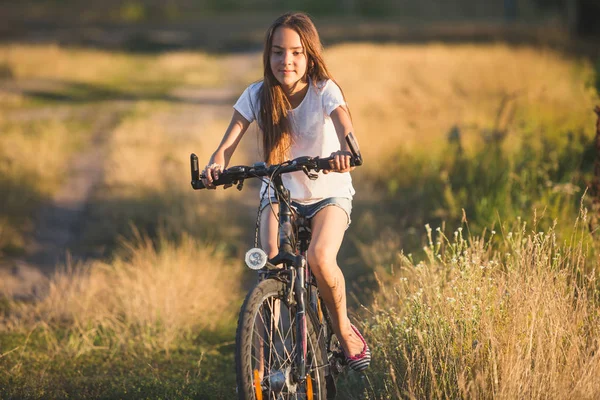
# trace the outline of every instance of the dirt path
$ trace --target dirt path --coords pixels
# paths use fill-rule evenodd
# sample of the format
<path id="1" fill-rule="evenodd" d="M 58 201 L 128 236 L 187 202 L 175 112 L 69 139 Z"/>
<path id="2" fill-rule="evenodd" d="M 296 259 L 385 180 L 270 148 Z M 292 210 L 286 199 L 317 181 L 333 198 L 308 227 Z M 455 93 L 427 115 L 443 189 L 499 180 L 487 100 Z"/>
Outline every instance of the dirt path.
<path id="1" fill-rule="evenodd" d="M 119 123 L 121 113 L 134 106 L 133 102 L 121 101 L 103 105 L 92 132 L 90 144 L 70 160 L 66 181 L 53 197 L 52 201 L 41 209 L 37 215 L 35 233 L 27 245 L 28 253 L 19 259 L 11 260 L 9 268 L 0 268 L 0 293 L 14 298 L 29 299 L 33 297 L 43 297 L 49 278 L 59 265 L 64 265 L 68 258 L 72 258 L 76 261 L 86 261 L 88 256 L 84 254 L 71 253 L 86 218 L 85 210 L 95 185 L 99 184 L 103 178 L 104 162 L 112 132 Z M 260 63 L 260 56 L 256 53 L 242 53 L 225 57 L 223 61 L 224 68 L 231 72 L 228 76 L 229 83 L 220 88 L 206 88 L 178 87 L 168 95 L 178 103 L 177 121 L 172 121 L 184 127 L 192 124 L 200 115 L 207 124 L 212 120 L 231 113 L 232 100 L 238 96 L 245 75 Z M 73 109 L 62 106 L 45 109 L 29 110 L 14 113 L 13 118 L 20 119 L 42 118 L 48 115 L 61 115 L 66 118 L 72 115 Z"/>
<path id="2" fill-rule="evenodd" d="M 21 257 L 7 261 L 8 267 L 0 269 L 0 293 L 16 298 L 25 299 L 42 296 L 48 283 L 48 278 L 59 264 L 64 264 L 69 254 L 69 249 L 76 236 L 82 220 L 84 210 L 92 189 L 101 180 L 103 171 L 103 159 L 106 152 L 106 143 L 112 131 L 119 121 L 120 114 L 131 106 L 123 101 L 107 106 L 103 106 L 90 135 L 90 141 L 81 152 L 74 155 L 68 163 L 67 179 L 50 201 L 39 210 L 35 219 L 36 224 L 34 233 L 27 243 L 27 253 Z M 16 120 L 44 119 L 51 115 L 55 118 L 68 119 L 77 114 L 85 115 L 94 112 L 94 108 L 84 107 L 76 110 L 61 106 L 19 111 L 14 113 L 9 117 Z"/>
<path id="3" fill-rule="evenodd" d="M 119 121 L 119 111 L 113 109 L 104 113 L 100 116 L 92 134 L 92 140 L 85 150 L 75 155 L 70 161 L 68 178 L 54 197 L 51 204 L 46 205 L 40 212 L 34 240 L 29 248 L 30 251 L 25 261 L 48 274 L 54 269 L 57 264 L 65 262 L 66 254 L 69 250 L 69 245 L 73 242 L 78 231 L 86 204 L 93 187 L 101 181 L 103 173 L 103 162 L 107 151 L 106 144 L 112 131 Z"/>

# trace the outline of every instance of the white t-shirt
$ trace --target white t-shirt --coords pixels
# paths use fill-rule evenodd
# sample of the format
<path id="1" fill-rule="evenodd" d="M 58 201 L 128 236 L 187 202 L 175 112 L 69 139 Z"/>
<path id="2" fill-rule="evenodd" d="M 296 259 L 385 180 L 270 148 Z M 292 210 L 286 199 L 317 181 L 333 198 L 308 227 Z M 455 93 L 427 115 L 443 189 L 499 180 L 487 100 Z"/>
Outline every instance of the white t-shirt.
<path id="1" fill-rule="evenodd" d="M 332 121 L 330 115 L 338 106 L 345 105 L 344 98 L 338 86 L 332 80 L 325 80 L 314 85 L 309 80 L 309 88 L 304 98 L 299 106 L 288 113 L 292 132 L 292 143 L 290 151 L 290 157 L 311 156 L 328 157 L 334 152 L 340 150 L 340 143 Z M 301 171 L 283 174 L 282 179 L 284 184 L 289 191 L 292 199 L 300 203 L 307 204 L 314 203 L 329 197 L 342 197 L 351 199 L 355 192 L 353 188 L 350 173 L 337 173 L 333 172 L 328 174 L 318 173 L 318 179 L 312 181 Z M 244 118 L 250 122 L 257 120 L 260 115 L 259 93 L 263 83 L 262 81 L 250 85 L 241 95 L 234 107 Z M 266 189 L 265 183 L 260 191 L 261 197 Z"/>

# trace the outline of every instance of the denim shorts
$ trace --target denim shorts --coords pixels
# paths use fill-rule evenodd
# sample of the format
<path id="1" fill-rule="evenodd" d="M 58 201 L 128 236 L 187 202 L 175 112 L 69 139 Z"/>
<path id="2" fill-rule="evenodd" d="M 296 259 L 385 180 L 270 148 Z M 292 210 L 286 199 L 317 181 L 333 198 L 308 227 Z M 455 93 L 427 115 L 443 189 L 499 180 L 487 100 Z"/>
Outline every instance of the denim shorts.
<path id="1" fill-rule="evenodd" d="M 329 206 L 336 206 L 342 209 L 347 214 L 347 228 L 351 222 L 352 200 L 344 197 L 330 197 L 311 204 L 302 204 L 292 200 L 291 205 L 299 214 L 309 219 L 313 217 L 322 209 Z M 278 203 L 277 198 L 264 198 L 261 200 L 260 209 L 261 211 L 271 203 Z"/>

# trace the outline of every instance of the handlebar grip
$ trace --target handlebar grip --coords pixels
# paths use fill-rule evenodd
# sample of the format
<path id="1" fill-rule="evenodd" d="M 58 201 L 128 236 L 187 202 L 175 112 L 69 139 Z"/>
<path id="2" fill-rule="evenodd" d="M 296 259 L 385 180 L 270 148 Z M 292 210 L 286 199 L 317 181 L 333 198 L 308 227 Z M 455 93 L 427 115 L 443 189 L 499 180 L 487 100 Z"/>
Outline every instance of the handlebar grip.
<path id="1" fill-rule="evenodd" d="M 332 158 L 330 157 L 326 158 L 319 158 L 317 162 L 319 170 L 330 170 L 331 168 L 330 164 L 329 163 Z"/>
<path id="2" fill-rule="evenodd" d="M 221 175 L 221 177 L 217 180 L 213 181 L 214 186 L 220 186 L 233 183 L 233 182 L 232 178 L 226 175 Z M 196 181 L 192 181 L 192 185 L 193 189 L 197 190 L 206 188 L 202 180 L 198 180 Z"/>
<path id="3" fill-rule="evenodd" d="M 323 170 L 331 170 L 332 168 L 330 164 L 330 162 L 335 158 L 331 157 L 326 157 L 328 158 L 318 158 L 317 162 L 318 168 L 318 169 Z M 358 158 L 354 157 L 350 159 L 350 164 L 352 167 L 356 166 L 360 166 L 362 163 L 362 158 Z"/>
<path id="4" fill-rule="evenodd" d="M 213 181 L 214 186 L 220 186 L 233 183 L 233 179 L 225 174 L 222 174 L 219 178 L 218 180 Z M 192 185 L 193 189 L 197 190 L 206 188 L 202 180 L 198 180 L 192 181 Z"/>
<path id="5" fill-rule="evenodd" d="M 198 158 L 193 152 L 190 156 L 191 180 L 191 185 L 193 189 L 197 190 L 206 188 L 206 187 L 201 179 L 204 177 L 200 174 L 198 160 Z M 213 182 L 215 186 L 219 186 L 233 183 L 235 179 L 235 171 L 233 176 L 225 171 L 219 178 L 219 179 Z"/>

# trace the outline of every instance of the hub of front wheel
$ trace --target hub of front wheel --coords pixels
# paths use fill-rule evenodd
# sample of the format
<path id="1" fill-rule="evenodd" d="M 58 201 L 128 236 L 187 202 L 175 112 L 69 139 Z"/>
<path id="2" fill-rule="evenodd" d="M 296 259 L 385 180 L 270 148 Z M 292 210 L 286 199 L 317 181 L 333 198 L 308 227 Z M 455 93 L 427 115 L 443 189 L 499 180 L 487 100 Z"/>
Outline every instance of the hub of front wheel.
<path id="1" fill-rule="evenodd" d="M 281 393 L 285 389 L 287 389 L 287 393 L 291 394 L 295 394 L 297 391 L 297 383 L 293 382 L 293 376 L 291 366 L 288 366 L 282 370 L 278 370 L 272 371 L 269 375 L 265 377 L 265 383 L 271 392 L 277 394 Z"/>

